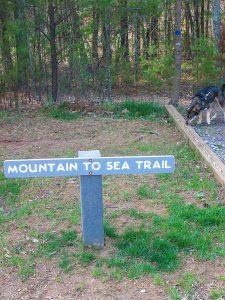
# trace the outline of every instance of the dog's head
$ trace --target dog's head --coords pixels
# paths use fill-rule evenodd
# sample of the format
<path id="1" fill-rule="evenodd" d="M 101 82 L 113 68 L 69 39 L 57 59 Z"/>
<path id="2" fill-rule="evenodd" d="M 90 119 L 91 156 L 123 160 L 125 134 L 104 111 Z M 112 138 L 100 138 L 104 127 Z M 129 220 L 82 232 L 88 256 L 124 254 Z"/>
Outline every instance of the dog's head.
<path id="1" fill-rule="evenodd" d="M 187 110 L 187 115 L 186 124 L 189 125 L 199 114 L 202 109 L 202 105 L 201 100 L 198 100 L 200 99 L 195 97 L 192 102 L 190 106 Z"/>

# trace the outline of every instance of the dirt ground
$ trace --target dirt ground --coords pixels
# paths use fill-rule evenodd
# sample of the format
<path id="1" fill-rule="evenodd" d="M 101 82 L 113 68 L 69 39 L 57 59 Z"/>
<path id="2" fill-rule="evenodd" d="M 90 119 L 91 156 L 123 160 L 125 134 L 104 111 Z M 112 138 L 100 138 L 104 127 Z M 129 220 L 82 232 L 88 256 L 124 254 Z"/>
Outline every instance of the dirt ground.
<path id="1" fill-rule="evenodd" d="M 157 145 L 154 154 L 166 154 L 168 147 L 172 144 L 176 146 L 183 142 L 183 138 L 173 125 L 163 124 L 137 120 L 133 121 L 117 120 L 110 118 L 103 118 L 96 116 L 85 117 L 76 121 L 65 122 L 51 119 L 44 117 L 38 113 L 22 113 L 17 120 L 2 125 L 0 129 L 0 160 L 15 159 L 70 157 L 77 156 L 77 152 L 81 150 L 87 150 L 100 149 L 102 156 L 144 155 L 139 148 L 148 144 Z M 212 288 L 222 288 L 225 282 L 217 281 L 218 277 L 224 276 L 224 263 L 221 258 L 211 262 L 201 262 L 189 257 L 176 272 L 160 274 L 166 284 L 159 284 L 152 275 L 133 280 L 125 279 L 119 280 L 96 278 L 91 275 L 94 268 L 94 264 L 84 268 L 78 265 L 75 269 L 68 273 L 64 273 L 58 266 L 55 258 L 48 260 L 36 259 L 35 272 L 27 281 L 22 281 L 18 275 L 15 267 L 3 267 L 0 274 L 0 295 L 1 300 L 20 299 L 63 299 L 67 300 L 78 299 L 90 300 L 119 299 L 138 299 L 159 300 L 174 299 L 167 290 L 177 288 L 177 280 L 185 272 L 193 272 L 201 280 L 194 288 L 195 292 L 193 299 L 204 300 L 209 299 L 209 294 Z M 118 209 L 136 208 L 143 212 L 151 210 L 156 213 L 163 215 L 167 213 L 166 207 L 161 203 L 140 203 L 136 193 L 137 187 L 144 183 L 150 184 L 156 190 L 158 184 L 157 180 L 152 174 L 143 176 L 136 176 L 134 181 L 125 176 L 107 177 L 104 192 L 104 207 L 108 213 Z M 54 178 L 43 181 L 39 188 L 35 186 L 27 187 L 24 196 L 25 201 L 41 201 L 46 197 L 61 198 L 62 204 L 75 201 L 79 205 L 79 178 Z M 45 231 L 52 228 L 57 232 L 70 226 L 66 219 L 53 224 L 48 219 L 29 216 L 22 222 L 26 222 L 24 228 L 13 221 L 9 223 L 7 238 L 13 244 L 18 240 L 25 239 L 29 230 Z M 121 215 L 117 220 L 116 227 L 120 230 L 132 221 L 126 216 Z M 105 247 L 102 251 L 102 256 L 106 255 L 114 250 L 111 241 L 107 237 Z M 122 198 L 123 190 L 128 190 L 130 199 L 125 202 Z M 188 200 L 191 196 L 183 190 L 183 195 Z M 74 227 L 80 235 L 81 230 L 79 224 Z M 143 128 L 154 133 L 143 133 Z M 108 191 L 107 187 L 107 181 L 112 182 Z M 184 295 L 183 300 L 187 299 Z"/>

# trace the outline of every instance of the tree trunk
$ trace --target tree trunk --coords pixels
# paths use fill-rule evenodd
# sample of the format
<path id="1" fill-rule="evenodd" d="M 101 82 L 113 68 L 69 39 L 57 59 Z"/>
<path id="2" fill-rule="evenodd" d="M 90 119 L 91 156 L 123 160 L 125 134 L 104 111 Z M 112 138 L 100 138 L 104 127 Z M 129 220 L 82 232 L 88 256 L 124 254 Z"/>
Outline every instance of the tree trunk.
<path id="1" fill-rule="evenodd" d="M 139 75 L 139 69 L 140 51 L 140 18 L 138 12 L 136 12 L 134 16 L 134 77 L 135 81 L 138 81 Z"/>
<path id="2" fill-rule="evenodd" d="M 112 87 L 111 76 L 111 58 L 112 54 L 111 49 L 111 39 L 110 20 L 110 8 L 108 8 L 106 9 L 105 18 L 105 22 L 104 26 L 105 30 L 105 42 L 106 56 L 106 60 L 107 78 L 107 97 L 110 102 L 112 99 L 111 91 Z"/>
<path id="3" fill-rule="evenodd" d="M 17 23 L 17 28 L 15 36 L 16 36 L 16 46 L 17 68 L 17 88 L 19 88 L 23 89 L 28 86 L 27 85 L 27 80 L 28 80 L 27 76 L 28 60 L 29 62 L 27 43 L 26 29 L 24 25 L 25 19 L 24 8 L 25 8 L 24 4 L 24 0 L 16 0 L 15 3 L 14 15 Z"/>
<path id="4" fill-rule="evenodd" d="M 209 19 L 210 5 L 210 0 L 207 0 L 207 6 L 206 10 L 207 14 L 205 28 L 205 35 L 207 39 L 209 36 Z"/>
<path id="5" fill-rule="evenodd" d="M 188 10 L 188 4 L 187 0 L 185 2 L 185 54 L 187 58 L 190 56 L 190 26 Z"/>
<path id="6" fill-rule="evenodd" d="M 190 4 L 189 0 L 186 0 L 186 7 L 189 21 L 190 25 L 191 33 L 191 39 L 192 43 L 194 43 L 195 35 L 194 25 L 194 21 L 191 13 Z"/>
<path id="7" fill-rule="evenodd" d="M 122 2 L 121 9 L 122 10 L 120 24 L 121 31 L 120 35 L 121 39 L 121 46 L 123 53 L 123 59 L 124 57 L 125 61 L 129 61 L 129 48 L 128 31 L 128 22 L 127 5 L 127 0 L 123 0 Z"/>
<path id="8" fill-rule="evenodd" d="M 8 8 L 5 2 L 4 1 L 2 5 L 0 5 L 0 16 L 2 32 L 2 37 L 1 35 L 2 43 L 1 51 L 2 53 L 2 62 L 5 73 L 5 75 L 9 75 L 11 73 L 13 65 L 12 60 L 10 43 L 9 38 L 7 35 L 7 29 L 8 13 Z M 6 78 L 7 81 L 10 81 L 10 78 Z"/>
<path id="9" fill-rule="evenodd" d="M 156 47 L 156 49 L 158 49 L 157 44 L 158 46 L 158 18 L 154 16 L 152 16 L 151 19 L 151 24 L 150 28 L 151 36 L 151 45 L 157 46 Z M 157 56 L 157 53 L 156 53 L 152 56 Z"/>
<path id="10" fill-rule="evenodd" d="M 205 0 L 201 0 L 201 35 L 203 38 L 205 33 L 204 26 L 205 11 Z"/>
<path id="11" fill-rule="evenodd" d="M 212 3 L 212 11 L 213 29 L 213 34 L 215 42 L 217 48 L 218 50 L 218 44 L 220 40 L 221 34 L 221 21 L 220 4 L 220 0 L 213 0 Z"/>
<path id="12" fill-rule="evenodd" d="M 199 23 L 200 25 L 199 10 L 199 0 L 194 0 L 194 9 L 195 21 L 196 37 L 199 38 L 200 36 L 200 28 Z"/>
<path id="13" fill-rule="evenodd" d="M 98 47 L 98 34 L 99 30 L 100 16 L 100 12 L 97 6 L 94 6 L 93 9 L 93 27 L 92 44 L 92 62 L 94 66 L 98 66 L 99 62 Z"/>
<path id="14" fill-rule="evenodd" d="M 50 0 L 49 2 L 48 9 L 49 23 L 50 33 L 50 42 L 51 54 L 51 58 L 52 82 L 52 99 L 55 103 L 57 101 L 58 91 L 58 62 L 57 55 L 56 36 L 56 31 L 55 12 L 55 8 L 53 4 L 53 1 Z"/>
<path id="15" fill-rule="evenodd" d="M 42 88 L 43 80 L 44 69 L 43 67 L 42 52 L 41 41 L 40 22 L 39 17 L 34 4 L 33 10 L 34 18 L 35 29 L 36 27 L 35 34 L 35 47 L 36 51 L 35 70 L 35 88 L 37 96 L 39 101 L 41 101 L 42 92 L 43 86 Z"/>
<path id="16" fill-rule="evenodd" d="M 175 71 L 173 85 L 173 94 L 171 99 L 170 104 L 177 106 L 178 105 L 180 89 L 181 69 L 182 52 L 181 35 L 181 14 L 182 0 L 176 0 L 175 9 L 175 40 L 174 38 L 175 44 Z"/>
<path id="17" fill-rule="evenodd" d="M 148 59 L 149 59 L 149 54 L 150 38 L 150 27 L 147 21 L 147 26 L 145 36 L 146 45 L 145 58 Z"/>

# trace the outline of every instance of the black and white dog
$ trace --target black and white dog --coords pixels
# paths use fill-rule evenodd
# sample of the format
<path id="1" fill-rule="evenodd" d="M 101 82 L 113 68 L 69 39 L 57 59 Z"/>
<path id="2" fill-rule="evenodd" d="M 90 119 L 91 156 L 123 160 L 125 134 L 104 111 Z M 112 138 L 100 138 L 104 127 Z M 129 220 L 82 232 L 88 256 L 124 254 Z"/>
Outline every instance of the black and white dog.
<path id="1" fill-rule="evenodd" d="M 217 114 L 215 110 L 216 104 L 223 111 L 224 117 L 224 122 L 225 120 L 225 99 L 224 95 L 225 85 L 224 83 L 221 88 L 214 86 L 212 86 L 204 88 L 200 90 L 192 97 L 192 101 L 190 106 L 187 111 L 187 117 L 186 124 L 190 124 L 198 115 L 199 117 L 198 124 L 201 124 L 203 119 L 202 114 L 203 111 L 206 110 L 207 123 L 210 124 L 212 120 L 216 118 Z M 212 111 L 214 111 L 214 113 L 213 117 L 210 116 Z"/>

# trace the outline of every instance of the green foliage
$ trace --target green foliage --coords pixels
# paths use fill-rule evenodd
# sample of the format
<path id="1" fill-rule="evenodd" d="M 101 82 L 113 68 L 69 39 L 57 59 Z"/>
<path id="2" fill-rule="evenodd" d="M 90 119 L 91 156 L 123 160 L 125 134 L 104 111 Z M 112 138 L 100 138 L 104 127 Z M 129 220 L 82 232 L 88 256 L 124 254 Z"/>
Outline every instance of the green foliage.
<path id="1" fill-rule="evenodd" d="M 10 264 L 18 269 L 18 273 L 23 281 L 26 281 L 33 273 L 34 275 L 34 262 L 32 258 L 22 258 L 22 257 L 18 255 L 14 255 L 9 259 Z"/>
<path id="2" fill-rule="evenodd" d="M 217 58 L 217 51 L 216 46 L 208 39 L 204 38 L 200 38 L 195 40 L 192 50 L 194 54 L 192 68 L 193 66 L 193 73 L 194 77 L 198 82 L 200 81 L 206 84 L 211 84 L 215 82 L 215 78 L 218 78 L 218 73 L 219 75 L 220 71 L 219 67 L 215 62 Z"/>
<path id="3" fill-rule="evenodd" d="M 158 50 L 156 46 L 151 46 L 148 51 L 150 57 L 151 55 L 151 59 L 146 59 L 142 58 L 141 61 L 142 70 L 144 79 L 151 83 L 154 86 L 160 87 L 163 83 L 165 81 L 169 83 L 174 72 L 174 61 L 173 54 L 171 49 L 169 50 L 164 54 L 160 54 L 160 57 L 157 53 Z"/>
<path id="4" fill-rule="evenodd" d="M 7 124 L 12 124 L 16 123 L 19 119 L 20 118 L 20 114 L 19 113 L 15 113 L 4 110 L 5 111 L 0 111 L 0 125 Z"/>
<path id="5" fill-rule="evenodd" d="M 60 256 L 59 267 L 66 273 L 70 272 L 73 268 L 73 265 L 72 264 L 70 255 L 66 252 L 65 251 L 61 257 Z"/>
<path id="6" fill-rule="evenodd" d="M 40 238 L 42 242 L 40 244 L 37 251 L 37 255 L 40 256 L 45 256 L 49 258 L 58 253 L 63 247 L 72 246 L 76 240 L 77 236 L 75 231 L 62 231 L 60 236 L 57 235 L 49 232 L 45 232 Z"/>
<path id="7" fill-rule="evenodd" d="M 225 208 L 222 206 L 213 206 L 204 208 L 196 207 L 195 205 L 189 204 L 191 205 L 187 205 L 180 203 L 176 203 L 175 201 L 175 203 L 171 205 L 170 210 L 174 215 L 177 219 L 178 218 L 185 220 L 188 220 L 192 222 L 196 222 L 198 225 L 203 226 L 214 226 L 225 225 Z"/>
<path id="8" fill-rule="evenodd" d="M 71 111 L 67 108 L 65 103 L 60 104 L 58 105 L 50 103 L 41 108 L 41 111 L 47 116 L 54 119 L 57 119 L 65 121 L 69 121 L 76 120 L 80 118 L 80 113 Z"/>
<path id="9" fill-rule="evenodd" d="M 130 257 L 133 259 L 142 259 L 146 264 L 152 263 L 151 270 L 155 268 L 159 270 L 174 270 L 178 263 L 177 256 L 177 251 L 175 247 L 166 240 L 157 236 L 153 236 L 151 230 L 146 230 L 141 228 L 137 230 L 133 229 L 129 229 L 125 231 L 125 233 L 120 236 L 118 241 L 116 244 L 117 247 L 121 256 Z"/>
<path id="10" fill-rule="evenodd" d="M 24 185 L 26 180 L 20 179 L 12 179 L 6 178 L 2 172 L 0 172 L 0 197 L 2 197 L 8 205 L 15 203 L 15 202 L 20 194 Z"/>
<path id="11" fill-rule="evenodd" d="M 111 238 L 116 238 L 118 235 L 116 231 L 116 228 L 114 226 L 110 225 L 108 221 L 105 221 L 104 224 L 104 231 L 105 235 Z"/>
<path id="12" fill-rule="evenodd" d="M 164 107 L 159 103 L 155 102 L 137 102 L 130 100 L 126 100 L 126 101 L 121 103 L 115 104 L 106 105 L 106 109 L 113 111 L 114 111 L 117 116 L 126 118 L 131 119 L 141 118 L 150 120 L 154 121 L 158 121 L 163 119 L 166 115 L 166 111 Z"/>
<path id="13" fill-rule="evenodd" d="M 185 292 L 190 293 L 191 293 L 193 289 L 193 285 L 197 282 L 198 282 L 197 277 L 191 272 L 186 272 L 182 274 L 179 278 L 177 282 L 179 286 L 181 286 L 184 290 Z"/>
<path id="14" fill-rule="evenodd" d="M 127 213 L 128 213 L 128 215 L 136 219 L 146 219 L 147 217 L 148 216 L 144 213 L 142 213 L 137 210 L 133 208 L 132 208 L 130 209 L 129 209 Z"/>
<path id="15" fill-rule="evenodd" d="M 136 0 L 129 0 L 128 3 L 129 7 L 134 10 L 137 9 L 140 13 L 141 14 L 147 16 L 154 16 L 159 17 L 162 10 L 162 2 L 159 0 L 144 0 L 140 1 Z"/>
<path id="16" fill-rule="evenodd" d="M 77 257 L 79 263 L 84 267 L 88 266 L 89 265 L 94 261 L 96 260 L 96 256 L 93 252 L 89 251 L 84 251 L 80 252 L 74 255 Z"/>
<path id="17" fill-rule="evenodd" d="M 127 271 L 121 276 L 127 276 L 130 278 L 136 278 L 144 274 L 153 272 L 157 270 L 164 271 L 171 271 L 176 269 L 180 264 L 181 253 L 194 254 L 200 259 L 207 259 L 225 255 L 222 244 L 224 241 L 221 237 L 221 233 L 225 223 L 225 208 L 219 206 L 204 208 L 200 208 L 193 205 L 184 204 L 182 200 L 175 200 L 168 205 L 169 216 L 165 217 L 156 216 L 144 214 L 133 209 L 128 211 L 128 214 L 133 217 L 145 221 L 144 225 L 138 228 L 126 228 L 123 234 L 118 235 L 115 244 L 117 251 L 114 257 L 106 259 L 107 267 L 119 269 Z M 178 283 L 189 293 L 192 284 L 196 279 L 192 274 L 186 273 Z"/>
<path id="18" fill-rule="evenodd" d="M 211 292 L 210 296 L 212 300 L 220 300 L 224 299 L 225 295 L 225 289 L 213 289 Z"/>
<path id="19" fill-rule="evenodd" d="M 137 193 L 140 199 L 144 199 L 152 197 L 151 196 L 151 190 L 149 186 L 147 185 L 141 185 L 139 188 L 138 186 Z"/>

